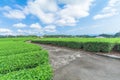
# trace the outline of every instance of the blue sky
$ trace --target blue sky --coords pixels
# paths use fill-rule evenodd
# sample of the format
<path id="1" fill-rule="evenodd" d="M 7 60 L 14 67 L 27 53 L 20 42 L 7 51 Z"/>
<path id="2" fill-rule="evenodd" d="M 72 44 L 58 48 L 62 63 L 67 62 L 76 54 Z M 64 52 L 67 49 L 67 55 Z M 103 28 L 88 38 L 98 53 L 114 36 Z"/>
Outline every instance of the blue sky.
<path id="1" fill-rule="evenodd" d="M 72 35 L 97 34 L 107 33 L 108 34 L 113 34 L 120 31 L 120 0 L 0 0 L 0 35 L 35 35 L 54 34 L 65 34 Z"/>

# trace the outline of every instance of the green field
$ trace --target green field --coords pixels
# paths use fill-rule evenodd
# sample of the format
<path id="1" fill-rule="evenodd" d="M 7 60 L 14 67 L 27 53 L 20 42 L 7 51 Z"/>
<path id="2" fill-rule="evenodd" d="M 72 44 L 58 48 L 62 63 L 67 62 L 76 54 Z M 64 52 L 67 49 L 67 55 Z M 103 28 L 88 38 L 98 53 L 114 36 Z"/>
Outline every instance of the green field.
<path id="1" fill-rule="evenodd" d="M 27 40 L 32 40 L 32 42 L 46 44 L 61 46 L 66 47 L 77 49 L 82 49 L 87 51 L 98 52 L 107 52 L 107 53 L 113 50 L 120 52 L 120 38 L 0 38 L 0 80 L 51 80 L 53 74 L 51 66 L 50 66 L 48 53 L 47 51 L 42 49 L 41 47 L 27 42 Z"/>
<path id="2" fill-rule="evenodd" d="M 30 40 L 33 38 L 0 38 L 0 80 L 51 80 L 52 78 L 52 69 L 49 63 L 48 52 L 45 50 L 44 50 L 40 47 L 36 45 L 29 43 L 25 42 L 28 40 Z"/>
<path id="3" fill-rule="evenodd" d="M 48 41 L 59 41 L 72 42 L 70 41 L 77 42 L 107 42 L 116 43 L 120 43 L 120 38 L 40 38 L 42 39 L 37 39 L 35 40 Z"/>
<path id="4" fill-rule="evenodd" d="M 107 52 L 107 53 L 113 50 L 116 51 L 118 51 L 119 53 L 120 49 L 120 38 L 44 38 L 40 39 L 32 40 L 32 42 L 40 43 L 45 44 L 50 44 L 59 46 L 63 46 L 71 48 L 80 49 L 87 50 L 85 51 L 100 52 Z"/>

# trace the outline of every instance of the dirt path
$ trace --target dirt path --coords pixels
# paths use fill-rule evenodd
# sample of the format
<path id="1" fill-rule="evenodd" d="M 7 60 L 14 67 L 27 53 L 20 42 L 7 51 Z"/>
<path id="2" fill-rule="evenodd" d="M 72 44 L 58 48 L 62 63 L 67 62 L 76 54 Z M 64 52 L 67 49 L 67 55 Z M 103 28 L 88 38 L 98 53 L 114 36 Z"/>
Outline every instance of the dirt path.
<path id="1" fill-rule="evenodd" d="M 62 48 L 53 46 L 43 45 L 39 45 L 41 46 L 45 49 L 48 50 L 50 58 L 51 63 L 54 69 L 54 79 L 52 80 L 120 80 L 120 60 L 113 59 L 105 57 L 94 55 L 88 54 L 88 52 L 81 51 L 75 50 L 71 50 L 66 48 Z"/>

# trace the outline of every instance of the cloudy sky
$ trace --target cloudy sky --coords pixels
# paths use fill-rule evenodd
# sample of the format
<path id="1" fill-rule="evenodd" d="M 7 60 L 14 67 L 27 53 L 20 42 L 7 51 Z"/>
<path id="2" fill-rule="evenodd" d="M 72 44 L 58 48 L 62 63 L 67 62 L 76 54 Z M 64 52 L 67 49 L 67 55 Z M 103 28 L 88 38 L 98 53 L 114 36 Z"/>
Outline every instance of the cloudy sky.
<path id="1" fill-rule="evenodd" d="M 99 34 L 104 33 L 113 34 L 119 31 L 120 31 L 120 0 L 0 0 L 0 35 L 32 35 L 32 34 L 36 35 L 53 34 L 70 34 L 74 35 L 93 34 Z"/>

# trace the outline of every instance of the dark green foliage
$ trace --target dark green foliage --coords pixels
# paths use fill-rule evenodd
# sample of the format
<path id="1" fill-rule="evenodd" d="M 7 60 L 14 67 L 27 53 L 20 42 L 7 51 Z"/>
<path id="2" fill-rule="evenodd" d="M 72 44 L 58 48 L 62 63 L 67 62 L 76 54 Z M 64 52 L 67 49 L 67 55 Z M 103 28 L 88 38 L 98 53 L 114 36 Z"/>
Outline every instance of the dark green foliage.
<path id="1" fill-rule="evenodd" d="M 98 36 L 107 37 L 105 38 L 110 38 L 114 37 L 114 35 L 106 34 L 101 34 Z"/>
<path id="2" fill-rule="evenodd" d="M 51 40 L 51 44 L 55 45 L 60 46 L 71 48 L 78 49 L 82 49 L 83 47 L 83 43 L 77 42 L 70 42 L 60 41 L 54 42 L 56 41 L 52 42 Z"/>
<path id="3" fill-rule="evenodd" d="M 118 51 L 120 51 L 120 39 L 118 38 L 108 38 L 110 39 L 106 38 L 43 38 L 40 40 L 33 40 L 32 42 L 44 44 L 48 44 L 55 45 L 59 46 L 72 48 L 77 49 L 83 49 L 87 51 L 98 52 L 109 52 L 113 50 Z"/>
<path id="4" fill-rule="evenodd" d="M 83 47 L 83 43 L 77 42 L 68 42 L 66 47 L 77 49 L 82 49 Z"/>
<path id="5" fill-rule="evenodd" d="M 77 42 L 72 42 L 60 41 L 44 41 L 38 40 L 34 40 L 31 42 L 37 43 L 46 44 L 57 45 L 58 46 L 71 48 L 78 49 L 82 49 L 83 47 L 83 43 Z"/>
<path id="6" fill-rule="evenodd" d="M 97 52 L 109 52 L 113 49 L 114 45 L 114 44 L 106 42 L 88 42 L 84 43 L 84 50 L 88 51 Z"/>
<path id="7" fill-rule="evenodd" d="M 116 51 L 120 52 L 120 43 L 118 43 L 118 45 L 117 43 L 113 49 L 115 51 Z"/>
<path id="8" fill-rule="evenodd" d="M 120 37 L 120 32 L 119 32 L 114 35 L 116 37 Z"/>

